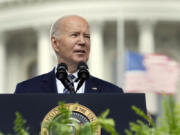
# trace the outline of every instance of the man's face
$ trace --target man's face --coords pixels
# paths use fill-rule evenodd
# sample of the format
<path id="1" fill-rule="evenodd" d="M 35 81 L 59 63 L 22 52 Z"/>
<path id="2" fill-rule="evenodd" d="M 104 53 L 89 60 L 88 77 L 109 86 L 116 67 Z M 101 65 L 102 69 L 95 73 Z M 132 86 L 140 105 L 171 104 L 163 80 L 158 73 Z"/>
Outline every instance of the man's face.
<path id="1" fill-rule="evenodd" d="M 82 61 L 86 63 L 89 57 L 90 47 L 90 41 L 89 26 L 87 22 L 84 19 L 75 17 L 71 17 L 62 21 L 61 26 L 61 32 L 59 37 L 57 38 L 53 37 L 52 39 L 53 47 L 55 50 L 58 56 L 58 60 L 60 62 L 58 63 L 63 62 L 67 64 L 77 64 Z"/>

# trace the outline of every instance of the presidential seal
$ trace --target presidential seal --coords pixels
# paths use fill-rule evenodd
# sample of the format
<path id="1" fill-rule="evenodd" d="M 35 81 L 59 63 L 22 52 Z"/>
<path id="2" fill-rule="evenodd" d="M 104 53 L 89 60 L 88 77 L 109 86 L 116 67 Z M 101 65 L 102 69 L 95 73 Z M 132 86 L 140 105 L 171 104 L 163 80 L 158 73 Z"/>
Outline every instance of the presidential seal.
<path id="1" fill-rule="evenodd" d="M 68 110 L 72 111 L 71 118 L 70 116 L 70 121 L 73 121 L 80 125 L 80 126 L 88 122 L 92 122 L 96 120 L 97 117 L 96 116 L 90 109 L 82 105 L 78 104 L 68 103 L 70 104 L 65 104 L 65 106 L 66 106 Z M 41 129 L 41 135 L 56 135 L 56 134 L 53 129 L 54 128 L 51 128 L 47 129 L 46 124 L 47 123 L 51 121 L 58 121 L 62 116 L 59 110 L 59 107 L 61 106 L 58 106 L 54 108 L 49 112 L 47 114 L 44 118 L 42 122 Z M 76 130 L 74 124 L 70 122 L 69 124 L 68 122 L 68 126 L 70 126 L 72 131 L 71 134 L 72 135 L 74 135 L 75 131 Z M 99 135 L 101 134 L 101 130 L 99 126 L 98 129 L 96 131 L 97 135 Z"/>

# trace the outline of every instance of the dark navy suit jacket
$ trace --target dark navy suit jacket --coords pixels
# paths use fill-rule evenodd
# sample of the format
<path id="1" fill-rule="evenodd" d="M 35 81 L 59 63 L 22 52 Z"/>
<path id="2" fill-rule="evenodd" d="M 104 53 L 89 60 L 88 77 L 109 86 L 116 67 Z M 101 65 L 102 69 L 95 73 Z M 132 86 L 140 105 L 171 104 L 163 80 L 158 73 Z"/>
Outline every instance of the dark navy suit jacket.
<path id="1" fill-rule="evenodd" d="M 54 70 L 50 72 L 49 73 L 38 76 L 28 80 L 22 82 L 17 84 L 16 88 L 15 93 L 57 93 L 56 79 L 55 75 Z M 123 90 L 117 86 L 115 86 L 115 85 L 100 79 L 96 78 L 92 76 L 91 75 L 87 81 L 86 80 L 85 89 L 85 93 L 115 93 L 115 92 L 119 93 L 123 93 Z"/>

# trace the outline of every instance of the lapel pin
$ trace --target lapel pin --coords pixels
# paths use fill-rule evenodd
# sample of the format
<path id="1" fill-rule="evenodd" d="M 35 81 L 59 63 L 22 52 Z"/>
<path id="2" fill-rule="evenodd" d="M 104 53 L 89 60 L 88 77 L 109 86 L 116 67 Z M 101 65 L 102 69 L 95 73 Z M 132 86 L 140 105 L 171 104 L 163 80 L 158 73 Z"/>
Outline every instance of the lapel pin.
<path id="1" fill-rule="evenodd" d="M 92 90 L 97 90 L 97 87 L 92 87 Z"/>

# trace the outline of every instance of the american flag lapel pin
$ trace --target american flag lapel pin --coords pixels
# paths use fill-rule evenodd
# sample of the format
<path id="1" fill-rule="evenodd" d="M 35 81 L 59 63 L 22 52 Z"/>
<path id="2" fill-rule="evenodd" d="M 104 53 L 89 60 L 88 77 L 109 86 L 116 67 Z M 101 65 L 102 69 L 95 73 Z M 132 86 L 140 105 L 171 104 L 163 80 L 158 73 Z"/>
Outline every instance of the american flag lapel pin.
<path id="1" fill-rule="evenodd" d="M 97 89 L 97 87 L 92 87 L 91 89 L 96 91 Z"/>

